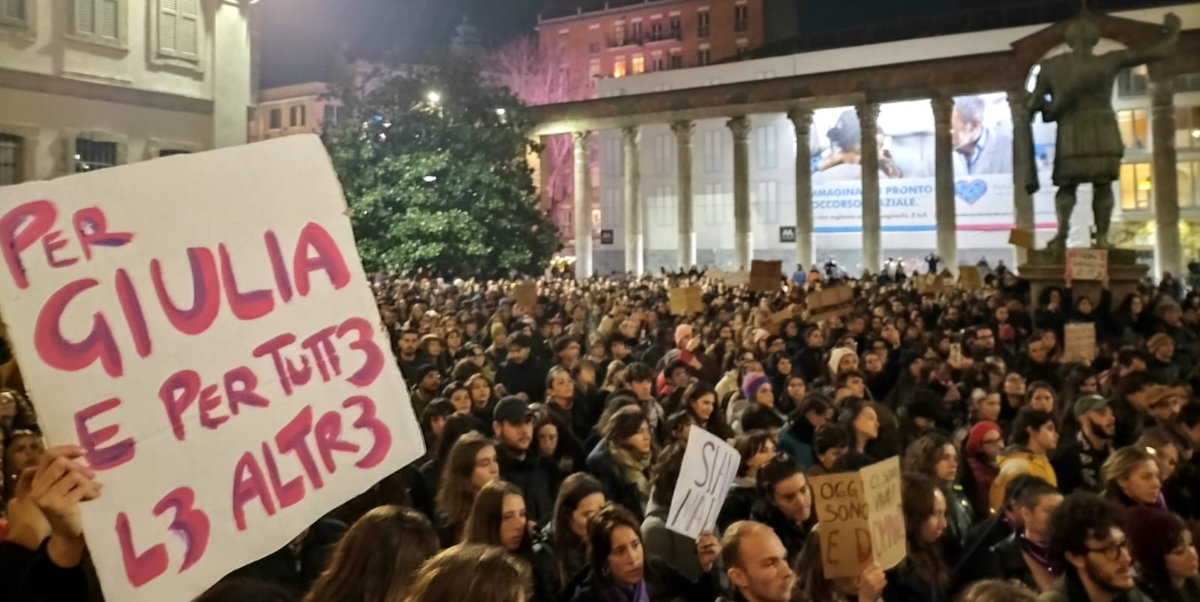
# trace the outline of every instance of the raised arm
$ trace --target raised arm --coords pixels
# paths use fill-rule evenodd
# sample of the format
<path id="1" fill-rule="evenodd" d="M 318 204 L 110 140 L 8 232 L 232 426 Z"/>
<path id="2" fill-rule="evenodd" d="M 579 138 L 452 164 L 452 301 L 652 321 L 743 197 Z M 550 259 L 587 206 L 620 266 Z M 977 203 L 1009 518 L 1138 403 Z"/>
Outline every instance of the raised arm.
<path id="1" fill-rule="evenodd" d="M 1164 26 L 1167 34 L 1157 42 L 1144 48 L 1123 50 L 1110 53 L 1118 62 L 1121 68 L 1130 68 L 1163 59 L 1170 54 L 1177 42 L 1181 28 L 1181 19 L 1174 13 L 1168 13 L 1164 18 Z"/>

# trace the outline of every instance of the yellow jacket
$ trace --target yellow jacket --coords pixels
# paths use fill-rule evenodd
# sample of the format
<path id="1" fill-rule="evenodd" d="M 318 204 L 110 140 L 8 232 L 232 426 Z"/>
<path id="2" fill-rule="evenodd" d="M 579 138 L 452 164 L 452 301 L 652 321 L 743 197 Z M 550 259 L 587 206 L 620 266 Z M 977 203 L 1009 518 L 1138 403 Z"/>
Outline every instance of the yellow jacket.
<path id="1" fill-rule="evenodd" d="M 1049 459 L 1046 455 L 1033 454 L 1024 448 L 1010 447 L 1000 454 L 998 461 L 999 472 L 992 485 L 989 495 L 989 508 L 992 513 L 997 512 L 1004 503 L 1005 493 L 1008 483 L 1019 475 L 1028 474 L 1041 478 L 1051 485 L 1057 487 L 1057 478 Z"/>

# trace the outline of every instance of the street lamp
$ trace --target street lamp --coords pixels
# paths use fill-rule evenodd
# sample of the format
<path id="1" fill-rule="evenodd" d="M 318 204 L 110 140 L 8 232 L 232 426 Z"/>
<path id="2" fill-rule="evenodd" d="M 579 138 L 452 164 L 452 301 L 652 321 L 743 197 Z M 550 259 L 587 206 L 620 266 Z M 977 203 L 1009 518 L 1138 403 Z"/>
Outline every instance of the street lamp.
<path id="1" fill-rule="evenodd" d="M 430 91 L 426 96 L 428 101 L 433 104 L 439 104 L 441 100 L 441 94 L 435 91 Z"/>

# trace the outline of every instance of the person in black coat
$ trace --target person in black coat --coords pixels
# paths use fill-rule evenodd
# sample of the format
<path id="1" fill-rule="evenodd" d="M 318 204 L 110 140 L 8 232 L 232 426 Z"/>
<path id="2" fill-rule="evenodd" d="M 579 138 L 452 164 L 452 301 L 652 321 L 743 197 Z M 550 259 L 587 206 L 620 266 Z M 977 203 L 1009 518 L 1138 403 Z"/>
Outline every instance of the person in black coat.
<path id="1" fill-rule="evenodd" d="M 950 571 L 943 558 L 941 539 L 946 529 L 945 515 L 947 503 L 940 487 L 932 478 L 918 474 L 906 474 L 902 476 L 901 494 L 908 549 L 906 558 L 887 574 L 887 583 L 883 596 L 884 602 L 944 602 L 949 599 Z"/>
<path id="2" fill-rule="evenodd" d="M 732 487 L 718 515 L 717 524 L 719 531 L 723 532 L 734 522 L 749 519 L 757 498 L 757 475 L 761 468 L 775 456 L 777 452 L 774 437 L 768 430 L 756 430 L 745 433 L 733 440 L 733 447 L 739 452 L 741 459 Z"/>
<path id="3" fill-rule="evenodd" d="M 508 359 L 501 365 L 496 375 L 496 383 L 503 386 L 503 395 L 511 395 L 526 394 L 529 402 L 539 402 L 543 400 L 545 393 L 545 384 L 546 370 L 536 358 L 531 357 L 532 340 L 527 335 L 519 334 L 509 340 Z"/>
<path id="4" fill-rule="evenodd" d="M 814 515 L 812 511 L 812 495 L 808 480 L 799 464 L 787 456 L 776 456 L 760 469 L 757 478 L 757 499 L 750 516 L 752 520 L 765 524 L 774 530 L 787 550 L 789 564 L 793 563 L 800 553 L 814 522 Z"/>
<path id="5" fill-rule="evenodd" d="M 652 439 L 648 419 L 638 406 L 626 406 L 615 412 L 604 426 L 603 437 L 586 459 L 587 470 L 600 481 L 608 500 L 624 507 L 636 517 L 639 525 L 644 519 L 649 496 L 649 472 L 653 457 Z"/>
<path id="6" fill-rule="evenodd" d="M 588 524 L 590 559 L 588 568 L 578 574 L 568 583 L 559 599 L 565 602 L 672 602 L 712 602 L 719 593 L 718 581 L 713 568 L 721 547 L 712 532 L 704 532 L 697 541 L 697 555 L 702 572 L 699 582 L 693 582 L 668 563 L 645 554 L 641 544 L 640 525 L 628 510 L 609 503 Z"/>
<path id="7" fill-rule="evenodd" d="M 560 480 L 558 470 L 553 461 L 532 450 L 534 412 L 530 411 L 527 403 L 519 397 L 511 396 L 502 399 L 495 408 L 493 427 L 498 444 L 497 454 L 501 479 L 519 487 L 525 498 L 527 516 L 538 525 L 545 525 L 552 515 L 555 496 Z"/>

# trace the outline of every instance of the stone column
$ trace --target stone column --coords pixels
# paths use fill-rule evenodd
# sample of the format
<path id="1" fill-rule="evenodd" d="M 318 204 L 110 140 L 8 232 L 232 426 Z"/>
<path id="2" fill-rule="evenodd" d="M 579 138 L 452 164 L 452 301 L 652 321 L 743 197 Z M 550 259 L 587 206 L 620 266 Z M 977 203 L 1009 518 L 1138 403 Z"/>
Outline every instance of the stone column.
<path id="1" fill-rule="evenodd" d="M 957 228 L 955 198 L 955 178 L 953 160 L 953 148 L 950 129 L 954 100 L 948 97 L 939 97 L 931 99 L 935 125 L 936 211 L 936 227 L 937 253 L 945 267 L 956 273 L 959 265 L 957 250 Z"/>
<path id="2" fill-rule="evenodd" d="M 592 245 L 591 192 L 589 154 L 590 131 L 572 133 L 574 152 L 574 193 L 575 209 L 574 213 L 575 249 L 576 258 L 575 271 L 577 280 L 593 276 Z"/>
<path id="3" fill-rule="evenodd" d="M 794 126 L 796 142 L 795 187 L 796 237 L 796 263 L 808 269 L 815 267 L 814 248 L 814 226 L 812 200 L 812 177 L 810 137 L 813 111 L 809 109 L 800 108 L 789 111 L 788 116 Z"/>
<path id="4" fill-rule="evenodd" d="M 1037 173 L 1029 174 L 1030 170 L 1034 163 L 1029 155 L 1032 151 L 1031 129 L 1027 125 L 1030 120 L 1028 92 L 1022 88 L 1008 91 L 1007 96 L 1014 128 L 1013 139 L 1013 182 L 1014 224 L 1015 228 L 1032 233 L 1036 231 L 1034 211 L 1033 197 L 1026 189 L 1026 184 L 1030 178 L 1037 178 Z M 1015 247 L 1017 267 L 1028 262 L 1028 249 Z"/>
<path id="5" fill-rule="evenodd" d="M 1160 280 L 1164 272 L 1169 272 L 1179 280 L 1186 277 L 1183 271 L 1183 257 L 1179 224 L 1179 209 L 1175 131 L 1174 81 L 1170 77 L 1159 76 L 1152 79 L 1150 86 L 1152 101 L 1151 123 L 1153 150 L 1152 172 L 1154 209 L 1156 226 L 1156 275 Z"/>
<path id="6" fill-rule="evenodd" d="M 640 169 L 639 132 L 637 127 L 628 127 L 623 130 L 624 138 L 624 167 L 625 171 L 624 192 L 625 271 L 640 276 L 644 273 L 644 246 L 643 211 L 640 196 Z"/>
<path id="7" fill-rule="evenodd" d="M 882 267 L 881 217 L 879 175 L 879 159 L 877 137 L 877 119 L 880 105 L 873 103 L 857 106 L 861 130 L 862 209 L 863 268 L 869 270 L 874 274 L 878 273 Z"/>
<path id="8" fill-rule="evenodd" d="M 679 236 L 678 245 L 678 268 L 688 269 L 696 265 L 696 236 L 694 224 L 694 203 L 692 185 L 692 147 L 691 140 L 695 125 L 690 121 L 677 121 L 670 126 L 676 137 L 677 147 L 678 229 Z"/>
<path id="9" fill-rule="evenodd" d="M 735 260 L 735 269 L 748 270 L 751 266 L 753 241 L 750 220 L 748 136 L 750 129 L 750 119 L 744 115 L 731 118 L 727 124 L 733 135 L 734 190 Z"/>
<path id="10" fill-rule="evenodd" d="M 212 139 L 214 148 L 242 145 L 247 143 L 247 110 L 255 103 L 252 94 L 255 84 L 250 20 L 253 7 L 246 3 L 224 1 L 214 3 L 214 50 L 212 76 L 213 106 L 212 113 Z M 307 120 L 317 120 L 319 115 L 308 115 Z"/>

